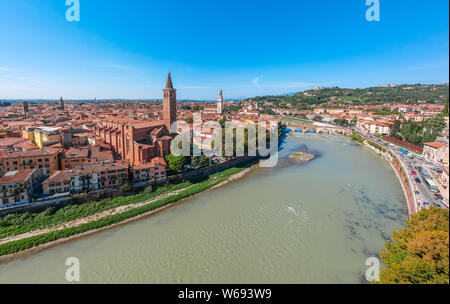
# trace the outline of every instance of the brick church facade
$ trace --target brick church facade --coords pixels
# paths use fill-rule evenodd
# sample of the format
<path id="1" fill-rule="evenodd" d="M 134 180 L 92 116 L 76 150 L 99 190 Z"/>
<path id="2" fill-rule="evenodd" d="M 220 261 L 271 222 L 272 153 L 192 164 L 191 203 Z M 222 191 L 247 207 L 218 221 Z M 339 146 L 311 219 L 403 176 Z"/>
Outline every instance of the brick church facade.
<path id="1" fill-rule="evenodd" d="M 170 153 L 170 142 L 172 138 L 170 130 L 170 125 L 176 121 L 176 91 L 173 87 L 170 72 L 167 79 L 166 87 L 163 91 L 163 119 L 152 121 L 136 120 L 112 117 L 105 119 L 94 127 L 94 134 L 99 137 L 105 142 L 111 145 L 116 155 L 133 166 L 144 165 L 142 164 L 151 163 L 153 158 L 163 158 Z"/>

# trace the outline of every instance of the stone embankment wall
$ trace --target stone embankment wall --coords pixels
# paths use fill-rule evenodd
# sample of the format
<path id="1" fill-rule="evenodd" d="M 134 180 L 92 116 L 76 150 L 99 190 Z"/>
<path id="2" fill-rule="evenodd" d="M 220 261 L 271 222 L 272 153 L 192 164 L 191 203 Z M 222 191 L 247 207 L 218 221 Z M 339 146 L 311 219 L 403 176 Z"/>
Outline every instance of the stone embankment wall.
<path id="1" fill-rule="evenodd" d="M 405 171 L 406 170 L 402 165 L 399 159 L 393 154 L 387 150 L 385 152 L 380 150 L 369 144 L 367 138 L 364 143 L 364 145 L 376 153 L 383 157 L 390 163 L 396 174 L 402 186 L 403 191 L 407 200 L 408 211 L 410 216 L 416 213 L 416 206 L 415 197 L 412 189 L 411 182 L 408 178 Z"/>

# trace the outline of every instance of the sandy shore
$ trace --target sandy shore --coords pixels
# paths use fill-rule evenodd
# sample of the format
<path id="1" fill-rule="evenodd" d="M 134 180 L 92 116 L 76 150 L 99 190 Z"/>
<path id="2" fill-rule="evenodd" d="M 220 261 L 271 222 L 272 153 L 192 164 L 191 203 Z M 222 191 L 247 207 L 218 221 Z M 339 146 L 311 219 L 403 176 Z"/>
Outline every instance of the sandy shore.
<path id="1" fill-rule="evenodd" d="M 111 225 L 97 229 L 90 230 L 85 232 L 36 246 L 32 248 L 8 255 L 0 256 L 0 263 L 5 263 L 18 258 L 35 254 L 49 248 L 62 244 L 106 230 L 130 223 L 155 214 L 191 198 L 203 193 L 204 191 L 190 197 L 169 204 L 159 208 Z M 15 236 L 6 238 L 1 240 L 0 244 L 4 244 L 13 241 L 67 228 L 79 226 L 83 224 L 95 221 L 104 217 L 130 210 L 145 205 L 150 204 L 165 197 L 176 194 L 187 189 L 186 187 L 160 196 L 149 201 L 132 205 L 124 206 L 120 206 L 114 209 L 105 211 L 88 217 L 79 219 L 66 223 L 60 225 L 56 227 L 52 228 L 38 230 Z M 206 190 L 207 191 L 226 185 L 241 178 L 258 165 L 254 165 L 251 167 L 247 168 L 240 172 L 231 176 L 225 181 Z"/>

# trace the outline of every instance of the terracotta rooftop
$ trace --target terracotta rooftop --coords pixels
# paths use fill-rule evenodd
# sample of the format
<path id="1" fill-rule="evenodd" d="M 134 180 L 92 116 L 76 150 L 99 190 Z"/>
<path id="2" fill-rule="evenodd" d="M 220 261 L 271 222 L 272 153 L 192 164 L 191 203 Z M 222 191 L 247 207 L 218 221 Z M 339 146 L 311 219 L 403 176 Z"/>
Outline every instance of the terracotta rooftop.
<path id="1" fill-rule="evenodd" d="M 442 148 L 446 147 L 447 146 L 443 143 L 439 142 L 427 142 L 429 143 L 424 143 L 424 145 L 439 149 Z"/>
<path id="2" fill-rule="evenodd" d="M 41 150 L 18 151 L 11 152 L 1 151 L 0 152 L 0 158 L 9 158 L 26 157 L 43 156 L 47 156 L 52 155 L 58 153 L 58 151 L 60 150 L 52 148 L 46 147 Z"/>
<path id="3" fill-rule="evenodd" d="M 65 153 L 65 157 L 66 159 L 77 158 L 87 158 L 89 153 L 88 149 L 79 149 L 71 148 Z"/>
<path id="4" fill-rule="evenodd" d="M 36 169 L 30 169 L 26 170 L 22 170 L 14 171 L 7 172 L 4 176 L 0 178 L 0 184 L 4 184 L 17 183 L 26 181 L 29 177 Z"/>

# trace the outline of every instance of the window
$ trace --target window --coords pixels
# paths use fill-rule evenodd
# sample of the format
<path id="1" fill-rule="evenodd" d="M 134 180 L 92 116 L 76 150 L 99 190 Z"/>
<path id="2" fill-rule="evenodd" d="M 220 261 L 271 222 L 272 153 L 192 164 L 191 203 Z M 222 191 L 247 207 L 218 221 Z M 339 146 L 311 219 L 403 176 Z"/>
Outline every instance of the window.
<path id="1" fill-rule="evenodd" d="M 126 136 L 126 149 L 128 155 L 130 152 L 130 137 L 128 133 Z"/>

